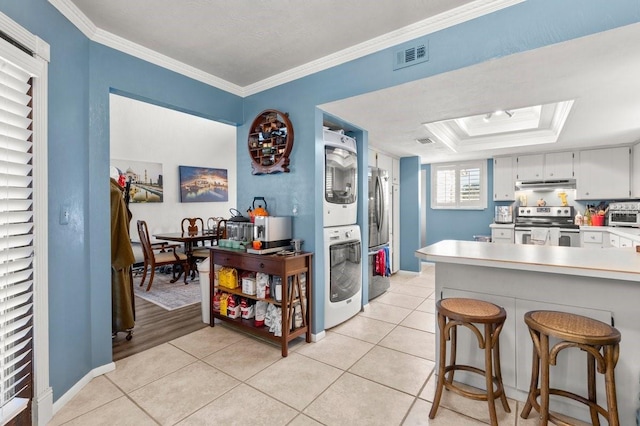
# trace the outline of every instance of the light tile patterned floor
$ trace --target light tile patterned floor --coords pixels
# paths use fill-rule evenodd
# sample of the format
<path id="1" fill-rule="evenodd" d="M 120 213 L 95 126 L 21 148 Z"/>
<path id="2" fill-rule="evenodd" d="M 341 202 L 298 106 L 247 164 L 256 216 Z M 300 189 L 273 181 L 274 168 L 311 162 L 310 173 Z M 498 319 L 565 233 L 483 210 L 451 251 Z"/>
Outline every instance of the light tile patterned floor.
<path id="1" fill-rule="evenodd" d="M 116 370 L 93 380 L 72 400 L 55 415 L 49 425 L 252 425 L 386 425 L 480 425 L 489 423 L 486 403 L 462 398 L 451 392 L 445 392 L 435 420 L 428 419 L 433 394 L 435 349 L 434 292 L 434 265 L 424 264 L 421 273 L 399 272 L 393 276 L 390 290 L 370 303 L 367 309 L 348 321 L 327 331 L 325 339 L 308 345 L 302 340 L 293 344 L 287 358 L 281 358 L 279 348 L 223 326 L 204 329 L 116 362 Z M 500 425 L 536 425 L 537 421 L 532 414 L 528 420 L 519 419 L 520 404 L 510 399 L 511 413 L 507 413 L 497 404 Z"/>

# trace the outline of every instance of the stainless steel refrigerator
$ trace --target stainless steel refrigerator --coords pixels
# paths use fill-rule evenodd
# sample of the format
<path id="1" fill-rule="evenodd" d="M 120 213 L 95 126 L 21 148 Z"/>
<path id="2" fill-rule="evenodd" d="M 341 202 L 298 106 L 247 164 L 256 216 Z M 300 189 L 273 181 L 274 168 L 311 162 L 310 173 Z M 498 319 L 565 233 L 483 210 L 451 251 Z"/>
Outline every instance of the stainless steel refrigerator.
<path id="1" fill-rule="evenodd" d="M 368 174 L 368 216 L 369 220 L 368 277 L 369 300 L 379 296 L 385 292 L 390 287 L 390 268 L 389 233 L 389 175 L 388 171 L 375 167 L 369 167 Z"/>

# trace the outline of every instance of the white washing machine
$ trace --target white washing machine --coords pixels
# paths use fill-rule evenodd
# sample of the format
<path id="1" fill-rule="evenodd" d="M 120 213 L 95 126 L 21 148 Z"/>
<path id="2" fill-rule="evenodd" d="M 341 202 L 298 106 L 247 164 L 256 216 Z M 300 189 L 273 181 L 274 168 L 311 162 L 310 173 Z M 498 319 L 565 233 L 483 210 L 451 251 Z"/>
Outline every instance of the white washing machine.
<path id="1" fill-rule="evenodd" d="M 329 227 L 355 224 L 357 220 L 357 177 L 358 173 L 356 140 L 339 131 L 332 131 L 325 128 L 324 133 L 325 157 L 324 180 L 323 215 L 324 227 Z"/>
<path id="2" fill-rule="evenodd" d="M 362 258 L 360 229 L 358 225 L 348 225 L 324 228 L 325 285 L 325 329 L 333 327 L 356 315 L 362 309 Z"/>

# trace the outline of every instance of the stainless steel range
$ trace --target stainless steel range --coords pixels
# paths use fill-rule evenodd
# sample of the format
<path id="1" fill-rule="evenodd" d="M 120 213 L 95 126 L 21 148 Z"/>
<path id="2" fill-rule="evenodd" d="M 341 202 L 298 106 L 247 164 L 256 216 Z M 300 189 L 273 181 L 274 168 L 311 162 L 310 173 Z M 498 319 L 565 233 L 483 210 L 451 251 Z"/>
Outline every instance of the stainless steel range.
<path id="1" fill-rule="evenodd" d="M 553 206 L 535 207 L 531 207 L 518 207 L 516 212 L 515 227 L 515 242 L 518 244 L 534 244 L 555 245 L 576 247 L 580 247 L 579 226 L 574 224 L 574 209 L 570 206 Z"/>

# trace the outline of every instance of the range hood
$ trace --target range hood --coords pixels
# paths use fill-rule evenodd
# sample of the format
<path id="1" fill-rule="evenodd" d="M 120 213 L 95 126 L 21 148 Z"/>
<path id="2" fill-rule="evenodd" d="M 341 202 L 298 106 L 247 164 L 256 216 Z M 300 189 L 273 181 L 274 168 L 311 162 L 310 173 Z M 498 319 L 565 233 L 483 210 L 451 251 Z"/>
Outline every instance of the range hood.
<path id="1" fill-rule="evenodd" d="M 532 180 L 516 181 L 516 188 L 523 190 L 526 189 L 548 189 L 550 190 L 562 188 L 568 188 L 568 189 L 576 187 L 576 179 L 548 179 L 546 180 Z"/>

